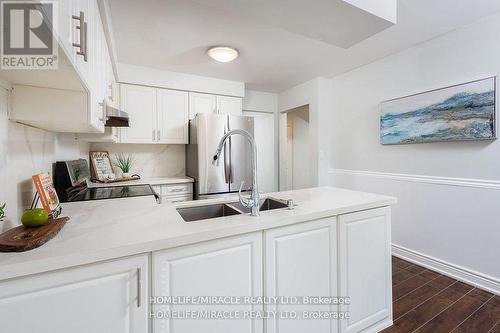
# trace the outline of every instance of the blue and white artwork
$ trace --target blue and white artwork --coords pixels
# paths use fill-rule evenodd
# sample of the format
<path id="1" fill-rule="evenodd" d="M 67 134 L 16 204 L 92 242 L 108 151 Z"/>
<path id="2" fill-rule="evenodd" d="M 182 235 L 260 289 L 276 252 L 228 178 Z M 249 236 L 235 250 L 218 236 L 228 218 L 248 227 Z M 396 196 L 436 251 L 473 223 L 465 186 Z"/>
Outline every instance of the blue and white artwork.
<path id="1" fill-rule="evenodd" d="M 492 139 L 496 138 L 495 112 L 496 108 L 496 77 L 480 80 L 383 102 L 381 106 L 380 127 L 380 139 L 382 145 L 432 142 L 437 141 L 455 141 Z"/>

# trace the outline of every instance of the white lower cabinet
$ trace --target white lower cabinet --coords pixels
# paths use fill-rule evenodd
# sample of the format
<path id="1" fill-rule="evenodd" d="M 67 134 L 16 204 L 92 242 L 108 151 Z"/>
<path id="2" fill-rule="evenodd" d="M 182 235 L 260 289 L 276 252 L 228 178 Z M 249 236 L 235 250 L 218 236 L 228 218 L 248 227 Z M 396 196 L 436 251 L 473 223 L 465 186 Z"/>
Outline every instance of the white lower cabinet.
<path id="1" fill-rule="evenodd" d="M 340 295 L 350 296 L 351 304 L 342 309 L 350 312 L 350 319 L 341 321 L 342 332 L 352 332 L 371 331 L 375 332 L 386 326 L 390 325 L 392 321 L 392 293 L 391 254 L 390 208 L 386 207 L 343 215 L 339 216 L 339 249 Z"/>
<path id="2" fill-rule="evenodd" d="M 148 259 L 147 254 L 123 259 L 90 265 L 0 282 L 0 313 L 2 332 L 36 333 L 121 333 L 125 332 L 136 333 L 148 333 Z"/>
<path id="3" fill-rule="evenodd" d="M 299 302 L 303 296 L 337 296 L 337 245 L 336 216 L 311 222 L 302 223 L 285 227 L 273 229 L 264 232 L 266 254 L 265 255 L 265 296 L 282 296 L 286 301 L 290 297 L 296 297 Z M 266 311 L 276 311 L 279 316 L 275 319 L 266 319 L 266 333 L 290 333 L 301 332 L 330 333 L 338 331 L 338 321 L 333 319 L 302 319 L 317 311 L 324 312 L 338 310 L 336 305 L 289 305 L 280 304 L 266 306 Z M 297 314 L 297 319 L 286 318 L 288 312 Z M 279 319 L 281 313 L 285 318 Z"/>
<path id="4" fill-rule="evenodd" d="M 166 250 L 153 253 L 152 270 L 153 280 L 152 297 L 169 296 L 262 296 L 262 232 L 257 232 L 244 235 L 205 242 L 193 245 Z M 160 319 L 156 318 L 153 323 L 155 333 L 191 333 L 195 332 L 234 333 L 252 333 L 263 332 L 263 320 L 239 319 Z M 262 310 L 262 305 L 240 305 L 236 304 L 214 305 L 201 304 L 197 305 L 166 305 L 154 304 L 153 308 L 154 314 L 178 313 L 182 315 L 188 311 L 196 311 L 200 314 L 204 311 L 255 311 Z"/>
<path id="5" fill-rule="evenodd" d="M 181 183 L 179 184 L 167 184 L 153 185 L 152 187 L 160 199 L 160 203 L 173 203 L 193 200 L 193 183 Z"/>
<path id="6" fill-rule="evenodd" d="M 191 333 L 196 332 L 237 333 L 326 333 L 377 332 L 392 324 L 390 208 L 385 207 L 316 220 L 153 252 L 151 271 L 152 289 L 148 288 L 148 254 L 0 282 L 0 313 L 2 332 L 73 333 L 147 333 L 150 325 L 154 333 Z M 350 305 L 297 304 L 292 300 L 302 301 L 304 297 L 350 297 Z M 244 296 L 261 297 L 280 297 L 293 303 L 244 302 Z M 305 315 L 349 312 L 349 318 L 341 320 L 320 318 L 304 319 Z M 182 304 L 184 296 L 201 297 L 217 297 L 212 305 L 205 302 L 208 298 Z M 252 319 L 247 316 L 258 312 L 264 315 L 275 313 L 276 317 Z M 187 188 L 185 183 L 163 189 L 174 193 L 179 188 Z M 149 303 L 151 299 L 161 301 Z M 237 312 L 242 317 L 235 318 Z"/>

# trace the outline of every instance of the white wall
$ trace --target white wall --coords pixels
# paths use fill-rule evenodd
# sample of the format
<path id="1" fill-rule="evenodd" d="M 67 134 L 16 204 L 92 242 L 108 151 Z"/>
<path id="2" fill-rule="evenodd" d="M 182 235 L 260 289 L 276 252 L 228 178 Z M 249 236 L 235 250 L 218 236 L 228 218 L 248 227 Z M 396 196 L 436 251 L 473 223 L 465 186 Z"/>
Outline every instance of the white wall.
<path id="1" fill-rule="evenodd" d="M 287 141 L 289 145 L 291 145 L 292 160 L 290 164 L 292 168 L 292 181 L 291 188 L 293 190 L 311 187 L 314 180 L 311 179 L 311 175 L 310 164 L 307 158 L 303 157 L 308 155 L 310 144 L 309 106 L 304 106 L 287 113 L 288 130 L 292 130 L 291 140 Z"/>
<path id="2" fill-rule="evenodd" d="M 406 248 L 468 270 L 478 272 L 498 281 L 500 276 L 500 141 L 455 142 L 389 146 L 379 145 L 379 106 L 381 101 L 476 79 L 500 74 L 500 14 L 488 18 L 395 55 L 383 59 L 334 78 L 332 87 L 333 105 L 328 122 L 331 128 L 330 150 L 331 184 L 361 190 L 395 195 L 400 199 L 393 212 L 393 243 Z"/>
<path id="3" fill-rule="evenodd" d="M 327 185 L 329 181 L 328 176 L 329 161 L 328 156 L 330 150 L 331 134 L 331 127 L 329 121 L 331 111 L 333 107 L 332 80 L 320 77 L 318 77 L 282 92 L 278 96 L 278 112 L 282 113 L 292 109 L 306 105 L 309 105 L 310 145 L 309 156 L 304 158 L 309 158 L 312 182 L 311 186 L 320 186 Z M 283 156 L 286 156 L 286 145 L 281 145 L 281 143 L 286 141 L 281 132 L 280 137 L 280 164 L 284 164 Z M 286 184 L 285 175 L 280 172 L 280 182 Z M 280 127 L 280 133 L 284 128 L 283 123 Z M 279 117 L 281 122 L 286 117 Z"/>
<path id="4" fill-rule="evenodd" d="M 227 80 L 194 75 L 156 69 L 152 68 L 119 63 L 117 66 L 118 74 L 118 82 L 149 86 L 172 89 L 198 92 L 234 96 L 243 97 L 245 92 L 245 85 L 243 82 Z"/>
<path id="5" fill-rule="evenodd" d="M 8 91 L 0 86 L 0 204 L 7 203 L 6 210 L 7 217 L 4 223 L 0 223 L 0 232 L 20 223 L 20 217 L 24 209 L 30 205 L 34 192 L 31 176 L 41 172 L 52 172 L 52 163 L 58 160 L 85 158 L 88 154 L 88 144 L 74 140 L 74 136 L 66 134 L 57 134 L 36 129 L 15 123 L 8 120 L 7 108 Z"/>

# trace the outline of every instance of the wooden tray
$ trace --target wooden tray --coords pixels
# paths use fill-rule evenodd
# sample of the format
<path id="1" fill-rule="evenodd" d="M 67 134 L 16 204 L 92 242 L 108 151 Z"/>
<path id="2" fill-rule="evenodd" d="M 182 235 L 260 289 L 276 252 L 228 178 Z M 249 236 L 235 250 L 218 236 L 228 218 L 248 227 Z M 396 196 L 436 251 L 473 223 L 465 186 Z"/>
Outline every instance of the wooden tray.
<path id="1" fill-rule="evenodd" d="M 55 236 L 69 219 L 69 217 L 61 217 L 54 220 L 50 220 L 46 225 L 38 227 L 29 228 L 22 225 L 9 230 L 0 235 L 0 252 L 24 252 L 39 247 Z"/>
<path id="2" fill-rule="evenodd" d="M 133 177 L 126 177 L 118 178 L 111 180 L 101 180 L 93 179 L 92 182 L 103 183 L 103 184 L 112 183 L 124 182 L 128 181 L 139 180 L 141 179 L 140 176 L 134 176 L 136 177 L 131 176 Z"/>

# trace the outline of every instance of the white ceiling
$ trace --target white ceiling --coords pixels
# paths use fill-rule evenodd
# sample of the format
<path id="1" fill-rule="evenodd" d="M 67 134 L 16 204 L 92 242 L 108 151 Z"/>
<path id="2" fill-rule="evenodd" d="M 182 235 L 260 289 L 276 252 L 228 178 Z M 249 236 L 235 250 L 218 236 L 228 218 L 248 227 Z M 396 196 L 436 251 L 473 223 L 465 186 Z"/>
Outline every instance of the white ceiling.
<path id="1" fill-rule="evenodd" d="M 398 0 L 398 23 L 375 35 L 347 49 L 269 24 L 236 11 L 228 11 L 216 5 L 217 1 L 184 0 L 108 0 L 118 62 L 161 69 L 245 82 L 248 89 L 278 92 L 318 76 L 331 77 L 433 38 L 468 24 L 480 18 L 500 11 L 500 0 Z M 234 62 L 222 64 L 215 62 L 206 56 L 206 49 L 211 45 L 229 45 L 239 49 L 242 55 Z M 287 15 L 284 7 L 282 15 Z"/>

